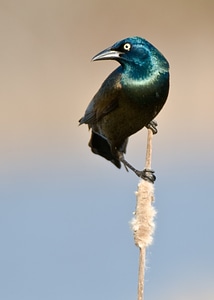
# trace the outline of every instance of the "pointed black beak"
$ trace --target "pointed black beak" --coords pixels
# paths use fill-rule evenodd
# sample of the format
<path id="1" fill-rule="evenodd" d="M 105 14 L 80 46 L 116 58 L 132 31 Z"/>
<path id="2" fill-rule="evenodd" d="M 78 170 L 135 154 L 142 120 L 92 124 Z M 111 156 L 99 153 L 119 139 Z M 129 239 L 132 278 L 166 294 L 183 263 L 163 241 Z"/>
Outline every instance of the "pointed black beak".
<path id="1" fill-rule="evenodd" d="M 122 52 L 115 50 L 114 51 L 111 47 L 109 48 L 108 48 L 102 51 L 96 55 L 92 58 L 92 61 L 105 60 L 118 60 L 123 53 L 124 52 Z"/>

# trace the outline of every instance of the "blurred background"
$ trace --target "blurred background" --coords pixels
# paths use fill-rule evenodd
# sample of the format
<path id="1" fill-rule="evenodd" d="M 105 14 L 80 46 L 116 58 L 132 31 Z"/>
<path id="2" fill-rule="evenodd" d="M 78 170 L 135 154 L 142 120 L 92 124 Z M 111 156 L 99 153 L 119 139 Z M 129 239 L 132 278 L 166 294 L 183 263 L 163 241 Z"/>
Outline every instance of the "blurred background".
<path id="1" fill-rule="evenodd" d="M 109 61 L 90 63 L 91 58 L 103 49 L 128 36 L 137 35 L 144 37 L 157 47 L 169 60 L 171 68 L 171 87 L 168 102 L 157 118 L 159 133 L 154 138 L 153 165 L 157 178 L 155 185 L 155 206 L 158 211 L 153 245 L 147 250 L 147 267 L 145 285 L 145 299 L 173 300 L 214 299 L 214 250 L 213 223 L 214 201 L 213 197 L 214 159 L 213 113 L 214 105 L 213 75 L 214 63 L 214 4 L 212 0 L 181 1 L 164 0 L 160 1 L 120 0 L 98 1 L 50 0 L 24 1 L 0 0 L 0 108 L 0 269 L 0 300 L 55 300 L 82 299 L 123 300 L 136 299 L 137 290 L 138 250 L 135 246 L 129 224 L 135 207 L 135 194 L 139 180 L 133 173 L 118 169 L 104 159 L 91 153 L 87 145 L 90 135 L 86 126 L 78 127 L 78 121 L 83 115 L 87 105 L 108 74 L 119 65 L 115 62 Z M 127 159 L 139 169 L 143 169 L 145 157 L 146 133 L 145 129 L 129 139 Z"/>

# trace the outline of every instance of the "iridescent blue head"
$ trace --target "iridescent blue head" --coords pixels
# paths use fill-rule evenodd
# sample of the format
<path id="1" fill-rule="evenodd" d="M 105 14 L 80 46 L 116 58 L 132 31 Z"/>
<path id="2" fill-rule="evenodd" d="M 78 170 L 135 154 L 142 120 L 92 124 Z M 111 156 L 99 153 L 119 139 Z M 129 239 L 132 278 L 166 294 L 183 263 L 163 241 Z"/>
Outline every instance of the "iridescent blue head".
<path id="1" fill-rule="evenodd" d="M 124 71 L 131 72 L 134 70 L 134 75 L 139 78 L 139 77 L 143 78 L 155 71 L 156 72 L 164 73 L 169 71 L 169 65 L 166 59 L 154 46 L 144 39 L 140 37 L 129 37 L 118 42 L 93 57 L 92 61 L 103 60 L 116 60 L 121 64 L 124 69 Z M 135 71 L 138 70 L 138 72 Z"/>

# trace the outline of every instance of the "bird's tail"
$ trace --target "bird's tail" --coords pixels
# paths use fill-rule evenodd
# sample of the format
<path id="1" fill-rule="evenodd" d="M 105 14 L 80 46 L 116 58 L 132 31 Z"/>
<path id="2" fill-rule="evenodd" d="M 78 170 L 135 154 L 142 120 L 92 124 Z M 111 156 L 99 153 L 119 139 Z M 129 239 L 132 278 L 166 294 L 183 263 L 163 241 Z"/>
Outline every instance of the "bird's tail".
<path id="1" fill-rule="evenodd" d="M 111 148 L 109 144 L 106 139 L 96 133 L 92 131 L 91 138 L 88 145 L 91 147 L 92 152 L 99 155 L 112 162 L 116 167 L 121 168 L 121 164 L 119 159 L 120 158 L 115 155 L 112 154 Z"/>

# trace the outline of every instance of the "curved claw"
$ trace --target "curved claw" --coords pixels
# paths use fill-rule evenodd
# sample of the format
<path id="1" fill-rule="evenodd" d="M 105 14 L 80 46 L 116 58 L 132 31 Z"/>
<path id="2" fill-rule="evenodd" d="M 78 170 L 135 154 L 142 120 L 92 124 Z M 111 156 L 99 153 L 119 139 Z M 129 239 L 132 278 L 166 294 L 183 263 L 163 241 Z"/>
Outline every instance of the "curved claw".
<path id="1" fill-rule="evenodd" d="M 137 176 L 151 183 L 154 183 L 156 179 L 156 176 L 154 175 L 154 171 L 149 169 L 145 169 L 142 171 L 140 171 L 136 169 L 124 159 L 124 157 L 123 153 L 119 152 L 119 160 L 123 163 L 126 170 L 128 171 L 128 169 L 132 170 Z"/>
<path id="2" fill-rule="evenodd" d="M 140 171 L 136 170 L 135 173 L 136 175 L 145 180 L 151 183 L 154 183 L 156 179 L 156 175 L 155 177 L 154 172 L 153 170 L 145 169 L 142 171 Z"/>
<path id="3" fill-rule="evenodd" d="M 151 129 L 153 133 L 153 134 L 157 134 L 158 130 L 157 129 L 158 123 L 154 120 L 152 120 L 152 121 L 148 123 L 146 127 L 147 129 Z"/>

